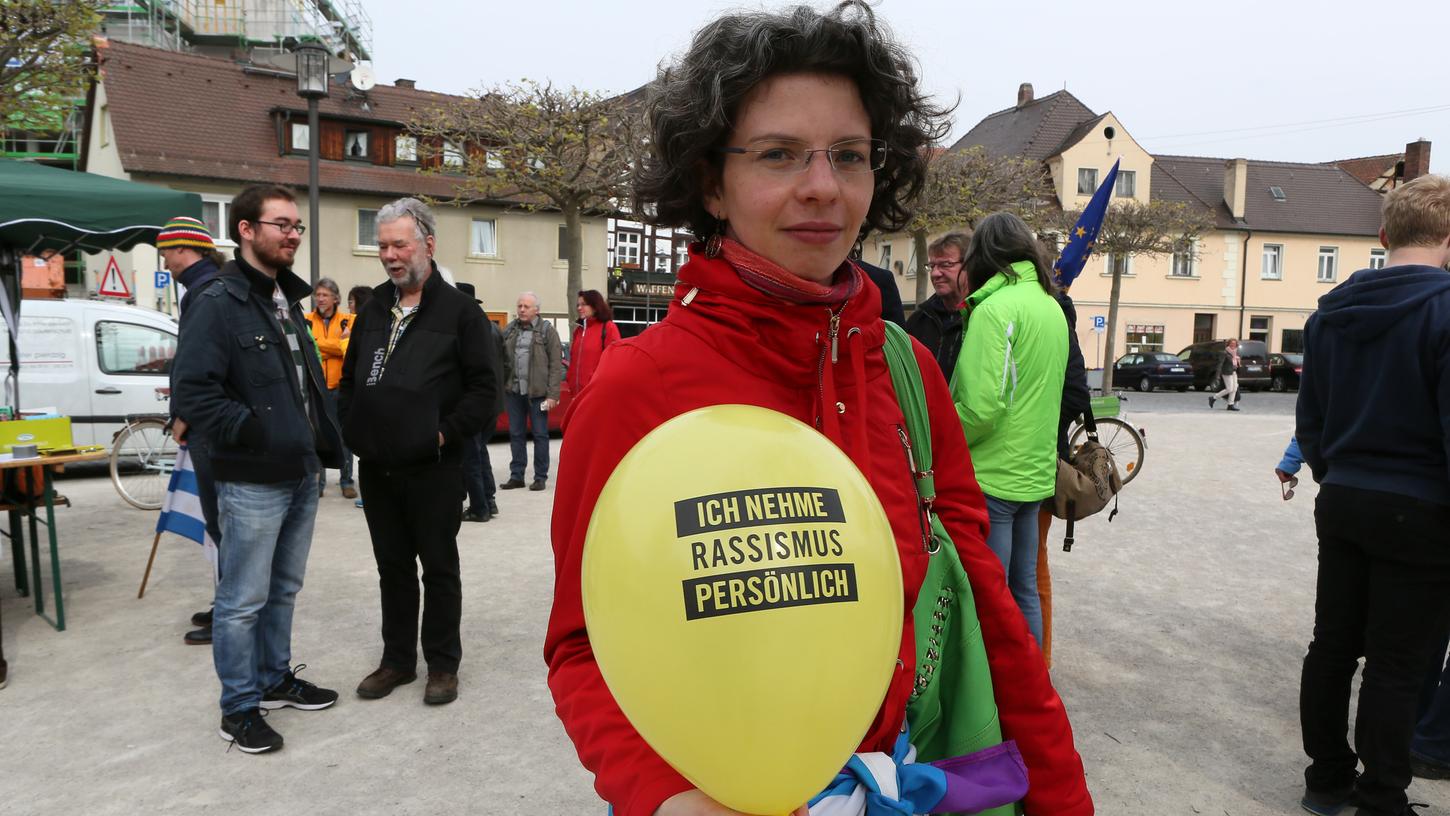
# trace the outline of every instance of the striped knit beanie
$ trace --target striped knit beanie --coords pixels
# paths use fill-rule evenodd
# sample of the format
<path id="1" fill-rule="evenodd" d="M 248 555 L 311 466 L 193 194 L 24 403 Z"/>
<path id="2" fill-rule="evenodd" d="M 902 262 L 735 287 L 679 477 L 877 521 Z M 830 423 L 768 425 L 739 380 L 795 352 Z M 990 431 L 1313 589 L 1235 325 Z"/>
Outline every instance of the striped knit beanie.
<path id="1" fill-rule="evenodd" d="M 177 247 L 192 247 L 213 252 L 216 248 L 208 229 L 204 223 L 194 218 L 179 216 L 170 220 L 159 234 L 156 244 L 157 249 Z"/>

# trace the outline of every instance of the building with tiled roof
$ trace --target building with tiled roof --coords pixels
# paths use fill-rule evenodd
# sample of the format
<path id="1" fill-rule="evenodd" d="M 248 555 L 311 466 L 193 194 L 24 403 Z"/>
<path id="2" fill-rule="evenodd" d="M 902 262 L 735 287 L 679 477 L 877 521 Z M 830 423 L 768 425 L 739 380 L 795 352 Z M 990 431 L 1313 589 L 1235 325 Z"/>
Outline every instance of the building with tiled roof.
<path id="1" fill-rule="evenodd" d="M 100 76 L 89 110 L 84 163 L 90 172 L 197 192 L 203 196 L 206 220 L 215 237 L 226 245 L 227 203 L 246 185 L 259 182 L 284 184 L 297 191 L 302 212 L 307 213 L 308 145 L 306 102 L 296 94 L 296 76 L 247 62 L 105 40 L 99 46 Z M 380 206 L 402 196 L 427 196 L 446 202 L 456 199 L 456 181 L 446 170 L 465 151 L 483 150 L 482 146 L 459 146 L 429 160 L 405 127 L 418 113 L 437 105 L 482 104 L 479 100 L 427 92 L 406 79 L 361 90 L 333 79 L 330 96 L 320 101 L 319 155 L 320 223 L 320 275 L 333 278 L 344 291 L 354 284 L 376 285 L 384 279 L 375 241 L 375 217 Z M 571 313 L 566 298 L 567 269 L 560 232 L 564 219 L 553 211 L 524 209 L 518 199 L 497 197 L 458 206 L 439 204 L 436 259 L 456 280 L 472 282 L 486 309 L 497 316 L 511 312 L 519 291 L 538 291 L 547 315 L 561 317 Z M 151 288 L 152 271 L 160 267 L 153 248 L 115 255 L 123 273 L 134 274 L 140 304 L 166 306 L 168 296 Z M 606 288 L 604 218 L 585 217 L 584 287 Z M 305 276 L 310 264 L 306 240 L 295 264 Z M 103 269 L 109 257 L 96 255 L 90 263 Z M 420 173 L 430 162 L 443 173 Z"/>
<path id="2" fill-rule="evenodd" d="M 1094 317 L 1107 315 L 1113 267 L 1123 272 L 1116 343 L 1121 354 L 1163 350 L 1175 353 L 1196 341 L 1234 337 L 1263 340 L 1274 353 L 1301 350 L 1303 325 L 1321 297 L 1356 269 L 1384 264 L 1385 253 L 1378 240 L 1382 191 L 1429 171 L 1429 142 L 1411 142 L 1404 153 L 1327 163 L 1304 163 L 1152 154 L 1140 146 L 1112 112 L 1098 114 L 1064 89 L 1036 99 L 1030 84 L 1021 85 L 1015 106 L 988 115 L 952 145 L 951 150 L 978 148 L 994 156 L 1018 156 L 1041 163 L 1059 205 L 1069 210 L 1083 206 L 1116 161 L 1121 165 L 1114 196 L 1141 201 L 1175 201 L 1204 211 L 1215 227 L 1198 239 L 1195 252 L 1165 258 L 1094 256 L 1071 288 L 1079 313 L 1078 330 L 1089 366 L 1110 362 L 1094 359 L 1102 338 L 1093 332 Z M 867 242 L 866 260 L 911 252 L 907 236 L 877 236 Z M 909 258 L 900 281 L 906 301 L 913 299 L 915 258 Z"/>

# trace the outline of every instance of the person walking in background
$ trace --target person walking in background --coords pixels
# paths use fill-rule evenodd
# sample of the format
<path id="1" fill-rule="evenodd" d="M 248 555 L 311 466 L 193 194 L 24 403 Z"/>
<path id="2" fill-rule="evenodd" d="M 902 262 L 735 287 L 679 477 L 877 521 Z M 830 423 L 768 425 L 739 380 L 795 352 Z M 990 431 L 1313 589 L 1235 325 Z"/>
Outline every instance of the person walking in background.
<path id="1" fill-rule="evenodd" d="M 1239 392 L 1237 372 L 1240 362 L 1237 339 L 1230 338 L 1227 342 L 1220 364 L 1220 371 L 1223 387 L 1220 391 L 1209 397 L 1209 407 L 1213 408 L 1217 399 L 1222 398 L 1226 400 L 1226 409 L 1230 411 L 1239 411 L 1237 404 L 1239 397 Z"/>
<path id="2" fill-rule="evenodd" d="M 289 706 L 305 710 L 325 709 L 337 701 L 337 693 L 298 678 L 302 666 L 290 667 L 294 601 L 302 586 L 318 504 L 317 483 L 323 466 L 337 466 L 342 444 L 318 355 L 299 304 L 311 288 L 290 269 L 304 230 L 293 192 L 279 186 L 256 185 L 244 189 L 228 207 L 230 237 L 240 245 L 235 259 L 187 306 L 172 372 L 174 410 L 189 423 L 188 439 L 208 451 L 214 477 L 222 541 L 213 628 L 213 657 L 222 688 L 220 736 L 248 754 L 281 749 L 284 739 L 262 718 L 260 710 Z"/>
<path id="3" fill-rule="evenodd" d="M 204 223 L 194 218 L 182 216 L 171 219 L 158 235 L 156 244 L 164 266 L 183 289 L 178 311 L 184 315 L 194 296 L 219 275 L 226 260 L 217 250 L 210 232 Z M 214 480 L 205 446 L 186 446 L 196 480 L 198 497 L 207 531 L 215 544 L 219 545 L 221 533 L 218 521 Z M 193 613 L 190 620 L 195 629 L 185 633 L 183 640 L 187 645 L 211 645 L 214 609 Z M 172 437 L 179 445 L 187 444 L 188 423 L 175 413 L 174 403 L 171 427 Z"/>
<path id="4" fill-rule="evenodd" d="M 1037 581 L 1039 503 L 1055 493 L 1060 409 L 1069 348 L 1067 321 L 1055 298 L 1051 267 L 1028 226 L 1010 213 L 993 213 L 977 226 L 964 262 L 969 291 L 964 310 L 964 338 L 950 385 L 991 522 L 987 543 L 1002 562 L 1009 587 L 1039 645 L 1043 642 L 1043 625 Z"/>
<path id="5" fill-rule="evenodd" d="M 378 667 L 358 684 L 357 695 L 370 700 L 385 697 L 398 686 L 415 681 L 419 640 L 429 672 L 423 702 L 434 705 L 450 703 L 458 696 L 458 672 L 462 654 L 460 630 L 462 595 L 457 539 L 462 510 L 464 449 L 476 439 L 494 403 L 497 384 L 492 361 L 494 339 L 476 302 L 444 280 L 434 263 L 436 223 L 430 209 L 417 199 L 403 198 L 383 206 L 376 215 L 379 258 L 388 276 L 365 305 L 343 366 L 339 406 L 345 436 L 360 458 L 359 471 L 366 499 L 364 510 L 379 576 L 382 652 Z M 420 636 L 418 564 L 422 566 L 422 623 Z"/>
<path id="6" fill-rule="evenodd" d="M 351 332 L 357 329 L 357 320 L 361 314 L 361 310 L 372 297 L 372 288 L 365 286 L 360 285 L 350 288 L 347 298 L 347 311 L 354 316 L 354 325 L 349 331 L 349 336 L 343 338 L 341 342 L 344 355 L 344 360 L 349 345 Z M 361 509 L 364 505 L 363 497 L 359 494 L 354 502 L 355 507 Z M 348 458 L 351 459 L 351 451 L 348 451 Z"/>
<path id="7" fill-rule="evenodd" d="M 355 313 L 339 311 L 340 289 L 332 279 L 323 277 L 314 285 L 313 296 L 315 308 L 308 316 L 311 330 L 321 356 L 330 398 L 335 405 L 345 352 L 344 344 L 350 336 Z M 339 485 L 344 498 L 357 499 L 353 481 L 352 453 L 344 446 L 339 473 Z M 325 470 L 319 478 L 319 496 L 323 495 L 326 483 Z"/>
<path id="8" fill-rule="evenodd" d="M 962 326 L 961 307 L 967 292 L 967 283 L 963 263 L 971 243 L 971 233 L 967 231 L 955 231 L 939 237 L 928 246 L 928 268 L 935 293 L 915 309 L 905 325 L 906 331 L 932 352 L 944 377 L 949 380 L 953 373 L 962 342 Z"/>
<path id="9" fill-rule="evenodd" d="M 1450 625 L 1450 431 L 1450 229 L 1450 178 L 1428 174 L 1395 188 L 1384 198 L 1380 239 L 1388 251 L 1383 269 L 1360 269 L 1323 297 L 1306 323 L 1303 370 L 1296 412 L 1296 440 L 1320 489 L 1314 506 L 1319 553 L 1314 626 L 1301 677 L 1300 713 L 1304 751 L 1311 761 L 1305 772 L 1304 808 L 1315 814 L 1332 814 L 1354 800 L 1358 816 L 1411 816 L 1407 795 L 1417 699 L 1436 647 Z M 1351 748 L 1346 737 L 1352 681 L 1362 657 L 1364 662 Z"/>
<path id="10" fill-rule="evenodd" d="M 503 333 L 505 376 L 505 405 L 509 419 L 511 450 L 510 479 L 500 487 L 506 489 L 523 488 L 527 459 L 526 433 L 532 432 L 534 476 L 529 490 L 541 491 L 545 488 L 550 462 L 547 412 L 558 406 L 563 374 L 561 343 L 552 322 L 541 317 L 539 297 L 533 292 L 524 292 L 518 296 L 516 318 Z"/>
<path id="11" fill-rule="evenodd" d="M 566 376 L 572 394 L 575 398 L 589 382 L 605 349 L 620 338 L 620 332 L 613 320 L 613 310 L 598 290 L 584 290 L 579 293 L 576 305 L 580 319 L 573 331 L 569 351 L 569 363 Z"/>
<path id="12" fill-rule="evenodd" d="M 472 440 L 464 443 L 463 474 L 467 503 L 462 516 L 464 522 L 487 522 L 498 512 L 496 501 L 496 484 L 489 455 L 487 444 L 494 431 L 498 417 L 502 412 L 503 389 L 496 388 L 494 405 L 481 430 Z M 502 383 L 501 335 L 496 323 L 487 319 L 487 330 L 495 339 L 491 359 L 496 383 Z M 477 298 L 474 284 L 459 281 L 457 288 L 481 307 L 482 301 Z"/>

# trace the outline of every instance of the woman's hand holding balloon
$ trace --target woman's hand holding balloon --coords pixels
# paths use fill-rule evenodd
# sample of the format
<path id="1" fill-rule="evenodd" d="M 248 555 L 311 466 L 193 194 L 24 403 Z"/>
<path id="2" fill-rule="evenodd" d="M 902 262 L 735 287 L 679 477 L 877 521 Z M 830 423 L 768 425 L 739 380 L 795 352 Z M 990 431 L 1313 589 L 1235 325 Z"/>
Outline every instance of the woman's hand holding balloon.
<path id="1" fill-rule="evenodd" d="M 666 800 L 655 812 L 654 816 L 749 816 L 719 804 L 699 790 L 690 790 L 675 795 Z M 808 807 L 804 804 L 793 812 L 792 816 L 809 816 Z"/>

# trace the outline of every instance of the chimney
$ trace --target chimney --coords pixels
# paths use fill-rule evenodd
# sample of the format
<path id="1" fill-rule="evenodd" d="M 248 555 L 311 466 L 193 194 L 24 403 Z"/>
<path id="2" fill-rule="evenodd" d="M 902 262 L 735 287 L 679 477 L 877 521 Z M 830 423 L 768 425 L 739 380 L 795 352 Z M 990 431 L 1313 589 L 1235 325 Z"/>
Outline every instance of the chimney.
<path id="1" fill-rule="evenodd" d="M 1247 160 L 1242 158 L 1228 160 L 1225 165 L 1223 198 L 1230 211 L 1232 217 L 1236 220 L 1242 220 L 1245 215 L 1247 180 Z"/>
<path id="2" fill-rule="evenodd" d="M 1404 166 L 1402 182 L 1407 182 L 1421 176 L 1429 173 L 1430 162 L 1431 142 L 1421 139 L 1406 145 L 1404 156 Z"/>
<path id="3" fill-rule="evenodd" d="M 1019 87 L 1016 107 L 1020 109 L 1033 101 L 1034 97 L 1034 90 L 1031 83 L 1021 83 Z"/>
<path id="4" fill-rule="evenodd" d="M 395 81 L 394 86 L 398 88 L 414 89 L 416 86 L 415 80 L 403 78 L 400 78 Z"/>

